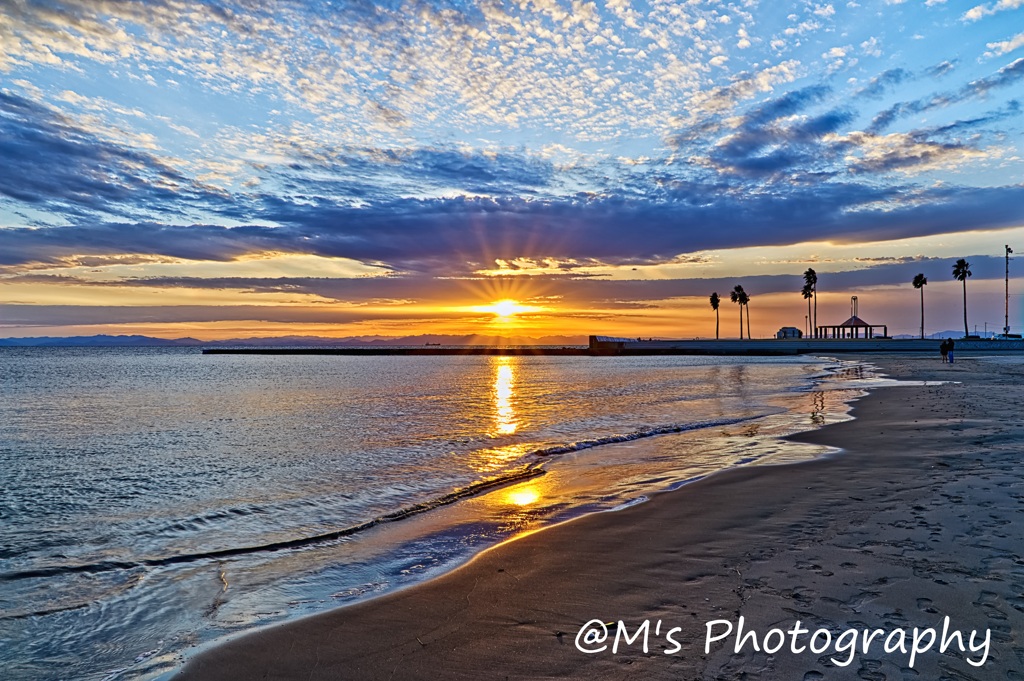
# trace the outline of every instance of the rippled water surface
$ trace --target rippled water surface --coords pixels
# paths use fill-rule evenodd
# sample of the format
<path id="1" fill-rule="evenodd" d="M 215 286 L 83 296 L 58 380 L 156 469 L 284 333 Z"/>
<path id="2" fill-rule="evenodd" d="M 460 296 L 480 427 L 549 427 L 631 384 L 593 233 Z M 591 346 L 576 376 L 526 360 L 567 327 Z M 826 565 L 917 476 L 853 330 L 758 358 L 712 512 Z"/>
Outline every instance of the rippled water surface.
<path id="1" fill-rule="evenodd" d="M 202 355 L 194 350 L 133 349 L 3 348 L 0 355 L 0 665 L 11 678 L 148 678 L 174 667 L 183 650 L 223 634 L 360 598 L 429 576 L 508 536 L 590 510 L 609 509 L 724 467 L 787 453 L 771 436 L 818 423 L 829 410 L 825 393 L 812 389 L 827 363 L 818 360 L 663 357 L 306 356 Z"/>

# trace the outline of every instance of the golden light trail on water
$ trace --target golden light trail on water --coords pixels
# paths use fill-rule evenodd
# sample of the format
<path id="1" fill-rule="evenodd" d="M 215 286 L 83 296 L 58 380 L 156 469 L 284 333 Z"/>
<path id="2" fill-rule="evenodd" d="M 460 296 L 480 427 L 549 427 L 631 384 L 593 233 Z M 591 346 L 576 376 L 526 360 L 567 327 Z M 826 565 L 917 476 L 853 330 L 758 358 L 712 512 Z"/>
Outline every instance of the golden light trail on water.
<path id="1" fill-rule="evenodd" d="M 493 387 L 493 394 L 495 418 L 495 435 L 510 435 L 515 433 L 518 428 L 515 411 L 512 400 L 514 396 L 515 382 L 515 372 L 511 357 L 497 357 L 495 367 L 495 377 Z"/>

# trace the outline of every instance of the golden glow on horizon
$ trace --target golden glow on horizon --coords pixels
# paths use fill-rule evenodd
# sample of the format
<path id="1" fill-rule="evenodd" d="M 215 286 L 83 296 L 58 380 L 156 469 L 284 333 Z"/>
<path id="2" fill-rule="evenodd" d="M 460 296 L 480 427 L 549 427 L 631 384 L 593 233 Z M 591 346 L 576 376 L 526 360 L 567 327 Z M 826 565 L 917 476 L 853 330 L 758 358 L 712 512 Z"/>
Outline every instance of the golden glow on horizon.
<path id="1" fill-rule="evenodd" d="M 0 337 L 52 336 L 123 335 L 135 334 L 166 338 L 193 337 L 202 340 L 278 336 L 357 337 L 368 340 L 424 334 L 467 336 L 469 345 L 487 345 L 496 337 L 572 337 L 555 342 L 585 344 L 587 334 L 673 338 L 714 338 L 715 317 L 704 295 L 657 301 L 642 309 L 581 309 L 567 305 L 513 318 L 511 323 L 498 321 L 492 310 L 483 315 L 478 308 L 460 307 L 403 306 L 333 310 L 328 306 L 289 308 L 291 319 L 278 321 L 264 318 L 157 322 L 91 323 L 87 320 L 61 325 L 10 323 L 19 306 L 8 303 L 5 308 L 7 319 L 0 319 Z M 862 317 L 874 323 L 889 323 L 891 333 L 912 333 L 919 317 L 919 295 L 908 282 L 900 285 L 858 288 Z M 752 331 L 755 338 L 772 337 L 781 325 L 804 328 L 807 305 L 798 292 L 769 294 L 751 290 Z M 961 291 L 959 281 L 930 278 L 925 295 L 927 332 L 959 328 Z M 989 330 L 1002 327 L 1003 282 L 999 280 L 970 280 L 967 291 L 973 305 L 971 323 L 989 321 Z M 820 290 L 819 295 L 819 323 L 839 323 L 849 317 L 849 290 Z M 738 310 L 726 297 L 720 311 L 722 338 L 737 338 Z M 1011 278 L 1011 324 L 1016 330 L 1022 303 L 1018 294 L 1024 278 Z M 522 383 L 519 364 L 512 364 L 510 407 L 515 405 L 516 382 Z M 945 272 L 944 262 L 922 270 Z M 938 314 L 947 307 L 950 311 L 945 320 Z M 991 303 L 986 313 L 982 303 Z"/>
<path id="2" fill-rule="evenodd" d="M 713 288 L 725 295 L 733 283 L 743 283 L 754 298 L 750 307 L 753 337 L 771 337 L 780 326 L 806 327 L 807 305 L 797 291 L 766 293 L 747 278 L 771 273 L 797 275 L 811 265 L 823 276 L 818 297 L 819 323 L 837 323 L 849 316 L 849 295 L 860 292 L 864 319 L 889 324 L 891 333 L 917 333 L 920 297 L 908 283 L 850 287 L 832 286 L 828 273 L 903 261 L 930 276 L 925 296 L 927 332 L 959 328 L 960 284 L 947 277 L 952 257 L 974 252 L 1002 253 L 1002 244 L 1024 239 L 1024 227 L 897 240 L 843 244 L 822 242 L 689 253 L 668 264 L 579 267 L 571 272 L 604 280 L 715 278 L 699 296 L 692 284 L 682 288 L 692 295 L 643 299 L 641 286 L 632 300 L 607 299 L 562 285 L 563 278 L 523 276 L 527 273 L 568 275 L 560 261 L 513 261 L 495 277 L 440 279 L 437 291 L 427 279 L 410 287 L 387 287 L 386 270 L 343 259 L 271 253 L 256 254 L 228 262 L 184 261 L 146 256 L 78 256 L 58 265 L 0 269 L 0 337 L 138 334 L 165 338 L 194 337 L 200 340 L 276 336 L 360 337 L 366 339 L 427 335 L 464 336 L 471 345 L 504 344 L 542 337 L 557 337 L 548 344 L 585 344 L 587 334 L 673 338 L 714 337 L 715 317 L 706 300 Z M 980 330 L 1002 327 L 1003 282 L 1001 276 L 990 280 L 972 279 L 968 284 L 972 328 L 977 318 Z M 344 297 L 344 287 L 291 286 L 286 277 L 381 279 L 380 297 Z M 1021 316 L 1021 271 L 1018 259 L 1011 263 L 1011 327 Z M 720 309 L 721 337 L 737 337 L 738 310 L 726 300 Z M 169 277 L 162 285 L 146 286 L 146 277 Z M 201 287 L 202 278 L 226 278 Z M 246 277 L 264 278 L 245 288 Z M 35 312 L 33 306 L 55 308 Z M 662 286 L 661 296 L 673 289 Z"/>
<path id="3" fill-rule="evenodd" d="M 495 377 L 493 387 L 495 435 L 513 435 L 518 428 L 513 402 L 515 386 L 515 371 L 512 363 L 514 358 L 504 356 L 496 358 L 495 369 Z"/>

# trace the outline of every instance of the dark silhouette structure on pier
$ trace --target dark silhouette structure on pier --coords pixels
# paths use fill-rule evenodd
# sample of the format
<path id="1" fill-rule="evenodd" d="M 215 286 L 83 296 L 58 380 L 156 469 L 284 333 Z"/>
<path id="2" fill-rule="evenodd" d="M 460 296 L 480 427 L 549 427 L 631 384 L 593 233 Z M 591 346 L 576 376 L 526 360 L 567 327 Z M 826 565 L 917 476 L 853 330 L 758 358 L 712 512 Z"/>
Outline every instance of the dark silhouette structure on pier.
<path id="1" fill-rule="evenodd" d="M 888 338 L 887 325 L 877 325 L 869 324 L 858 317 L 858 301 L 857 296 L 851 296 L 851 317 L 840 325 L 819 325 L 816 329 L 816 338 L 825 339 L 855 339 Z M 882 330 L 880 334 L 875 331 L 877 328 Z"/>

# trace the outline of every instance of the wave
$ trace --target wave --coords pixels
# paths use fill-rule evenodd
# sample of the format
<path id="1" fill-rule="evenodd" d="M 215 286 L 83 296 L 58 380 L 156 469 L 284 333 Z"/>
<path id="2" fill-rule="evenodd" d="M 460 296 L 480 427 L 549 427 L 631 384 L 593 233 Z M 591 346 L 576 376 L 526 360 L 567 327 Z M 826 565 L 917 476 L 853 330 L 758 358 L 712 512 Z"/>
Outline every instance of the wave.
<path id="1" fill-rule="evenodd" d="M 654 427 L 640 430 L 625 434 L 612 435 L 594 439 L 580 441 L 565 445 L 561 445 L 535 450 L 532 454 L 536 456 L 549 456 L 575 452 L 603 445 L 633 441 L 638 439 L 660 435 L 678 433 L 710 427 L 732 425 L 760 417 L 759 415 L 726 419 L 721 419 Z"/>
<path id="2" fill-rule="evenodd" d="M 541 462 L 532 462 L 522 467 L 501 475 L 475 482 L 431 500 L 415 504 L 377 517 L 362 523 L 315 535 L 263 544 L 129 561 L 104 561 L 75 565 L 47 566 L 0 574 L 0 582 L 82 573 L 96 573 L 164 566 L 309 547 L 342 539 L 383 524 L 402 520 L 497 488 L 544 475 L 546 471 Z M 547 457 L 576 452 L 604 445 L 633 441 L 654 436 L 679 433 L 711 427 L 732 425 L 753 419 L 759 416 L 747 416 L 728 419 L 711 420 L 646 428 L 628 433 L 612 435 L 565 444 L 541 448 L 528 452 L 526 456 Z"/>
<path id="3" fill-rule="evenodd" d="M 146 567 L 157 567 L 265 552 L 273 552 L 310 546 L 344 538 L 385 523 L 396 521 L 443 506 L 497 487 L 544 475 L 546 471 L 537 464 L 531 464 L 525 467 L 503 475 L 479 481 L 435 499 L 410 506 L 375 518 L 366 522 L 316 535 L 252 546 L 227 548 L 219 550 L 131 561 L 105 561 L 87 564 L 43 567 L 0 575 L 0 582 L 86 572 L 106 572 L 116 570 L 128 570 Z"/>

